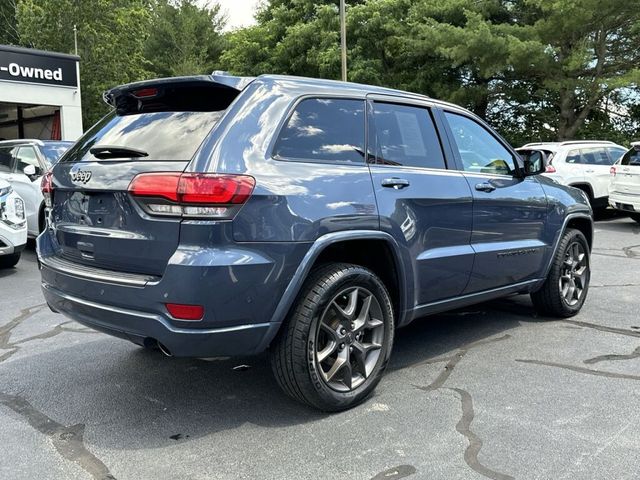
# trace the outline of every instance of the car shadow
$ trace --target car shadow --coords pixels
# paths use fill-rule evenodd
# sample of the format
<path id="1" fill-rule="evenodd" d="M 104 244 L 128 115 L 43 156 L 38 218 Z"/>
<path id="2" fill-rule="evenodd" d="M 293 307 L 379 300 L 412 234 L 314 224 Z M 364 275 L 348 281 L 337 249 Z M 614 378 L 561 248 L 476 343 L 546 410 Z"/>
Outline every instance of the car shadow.
<path id="1" fill-rule="evenodd" d="M 281 392 L 271 373 L 267 355 L 242 358 L 193 359 L 166 358 L 160 352 L 146 350 L 106 336 L 91 335 L 91 341 L 78 343 L 0 364 L 0 371 L 5 380 L 2 390 L 9 394 L 16 392 L 45 415 L 67 425 L 84 423 L 90 431 L 94 425 L 97 431 L 90 436 L 102 447 L 122 450 L 161 447 L 172 444 L 178 438 L 182 441 L 211 435 L 221 431 L 234 429 L 246 423 L 269 427 L 280 427 L 322 421 L 327 415 L 294 402 Z M 496 336 L 518 327 L 521 320 L 533 320 L 533 310 L 528 297 L 515 297 L 417 320 L 407 327 L 397 331 L 393 355 L 387 374 L 453 353 L 469 344 Z M 108 425 L 109 436 L 103 437 L 97 425 Z M 142 423 L 154 428 L 139 428 Z"/>

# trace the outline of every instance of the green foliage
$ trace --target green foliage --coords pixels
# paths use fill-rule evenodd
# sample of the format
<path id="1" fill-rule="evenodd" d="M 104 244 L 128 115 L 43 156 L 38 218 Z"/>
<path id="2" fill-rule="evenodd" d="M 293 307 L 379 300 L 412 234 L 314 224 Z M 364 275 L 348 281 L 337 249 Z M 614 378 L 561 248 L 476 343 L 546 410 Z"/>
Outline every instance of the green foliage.
<path id="1" fill-rule="evenodd" d="M 85 128 L 96 122 L 108 109 L 102 100 L 102 93 L 115 85 L 143 79 L 149 77 L 148 64 L 143 54 L 144 43 L 148 35 L 150 20 L 149 1 L 143 0 L 19 0 L 17 6 L 17 17 L 21 43 L 36 48 L 74 54 L 74 25 L 77 25 L 78 53 L 81 58 L 81 88 Z"/>
<path id="2" fill-rule="evenodd" d="M 15 13 L 16 7 L 15 0 L 0 0 L 0 44 L 5 44 L 14 45 L 19 43 L 19 35 L 16 26 Z"/>
<path id="3" fill-rule="evenodd" d="M 171 1 L 167 0 L 157 0 L 152 10 L 152 20 L 149 37 L 145 46 L 145 57 L 150 63 L 150 69 L 156 76 L 177 76 L 209 73 L 214 70 L 224 46 L 223 38 L 220 32 L 224 24 L 224 20 L 220 13 L 220 8 L 218 4 L 206 5 L 200 8 L 194 0 Z"/>

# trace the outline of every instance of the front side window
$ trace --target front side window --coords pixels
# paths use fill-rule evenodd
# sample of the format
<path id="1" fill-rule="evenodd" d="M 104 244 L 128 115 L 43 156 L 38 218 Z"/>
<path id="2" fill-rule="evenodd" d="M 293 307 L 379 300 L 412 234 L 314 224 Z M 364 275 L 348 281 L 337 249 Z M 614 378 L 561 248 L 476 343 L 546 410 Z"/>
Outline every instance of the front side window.
<path id="1" fill-rule="evenodd" d="M 14 147 L 0 147 L 0 173 L 12 173 L 13 161 L 14 157 L 13 156 L 15 149 Z"/>
<path id="2" fill-rule="evenodd" d="M 24 173 L 24 169 L 29 165 L 33 165 L 35 167 L 36 173 L 38 176 L 42 174 L 42 170 L 38 160 L 37 155 L 34 148 L 29 146 L 30 147 L 20 147 L 16 155 L 16 161 L 15 168 L 16 172 L 20 173 Z"/>
<path id="3" fill-rule="evenodd" d="M 372 145 L 371 149 L 374 155 L 371 163 L 442 169 L 446 168 L 445 162 L 439 138 L 429 110 L 425 108 L 395 104 L 381 103 L 376 103 L 374 110 L 375 135 L 372 135 Z"/>
<path id="4" fill-rule="evenodd" d="M 453 134 L 454 140 L 462 160 L 463 168 L 466 172 L 492 174 L 513 175 L 515 171 L 514 159 L 509 150 L 505 147 L 483 126 L 468 117 L 450 112 L 444 112 Z"/>
<path id="5" fill-rule="evenodd" d="M 299 103 L 280 134 L 275 146 L 273 154 L 276 158 L 318 161 L 364 163 L 364 115 L 365 103 L 361 100 L 322 98 L 312 98 L 303 100 Z"/>

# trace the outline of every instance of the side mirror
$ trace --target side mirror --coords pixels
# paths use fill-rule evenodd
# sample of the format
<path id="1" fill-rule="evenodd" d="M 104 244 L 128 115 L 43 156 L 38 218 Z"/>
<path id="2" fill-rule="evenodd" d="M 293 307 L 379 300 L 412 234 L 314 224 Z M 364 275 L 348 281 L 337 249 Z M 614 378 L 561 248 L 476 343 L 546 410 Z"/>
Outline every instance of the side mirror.
<path id="1" fill-rule="evenodd" d="M 36 168 L 34 165 L 30 164 L 26 166 L 25 165 L 24 171 L 23 169 L 24 174 L 30 177 L 36 176 L 37 173 Z"/>
<path id="2" fill-rule="evenodd" d="M 537 151 L 529 151 L 522 155 L 523 161 L 523 172 L 524 176 L 531 176 L 540 174 L 546 172 L 546 157 L 543 152 Z"/>

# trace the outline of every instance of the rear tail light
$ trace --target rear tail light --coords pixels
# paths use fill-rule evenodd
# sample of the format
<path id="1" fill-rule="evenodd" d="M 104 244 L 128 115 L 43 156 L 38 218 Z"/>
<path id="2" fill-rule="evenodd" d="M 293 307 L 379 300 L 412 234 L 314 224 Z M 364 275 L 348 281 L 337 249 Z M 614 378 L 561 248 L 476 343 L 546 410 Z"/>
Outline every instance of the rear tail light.
<path id="1" fill-rule="evenodd" d="M 197 321 L 201 320 L 204 316 L 204 307 L 199 305 L 175 304 L 171 303 L 167 303 L 166 306 L 167 310 L 172 317 L 179 320 L 193 321 Z"/>
<path id="2" fill-rule="evenodd" d="M 546 167 L 545 172 L 548 173 L 556 173 L 556 170 L 554 166 L 550 164 L 549 163 Z"/>
<path id="3" fill-rule="evenodd" d="M 143 207 L 151 214 L 189 217 L 232 218 L 239 209 L 248 199 L 251 195 L 255 186 L 255 181 L 253 177 L 242 175 L 232 175 L 189 173 L 145 173 L 135 176 L 128 189 L 131 194 L 139 199 Z"/>
<path id="4" fill-rule="evenodd" d="M 613 165 L 610 169 L 610 173 L 613 177 L 614 176 L 616 175 L 616 167 L 614 166 Z"/>
<path id="5" fill-rule="evenodd" d="M 41 191 L 43 195 L 46 207 L 51 209 L 52 205 L 53 184 L 52 177 L 52 172 L 48 171 L 43 175 L 41 182 Z"/>

